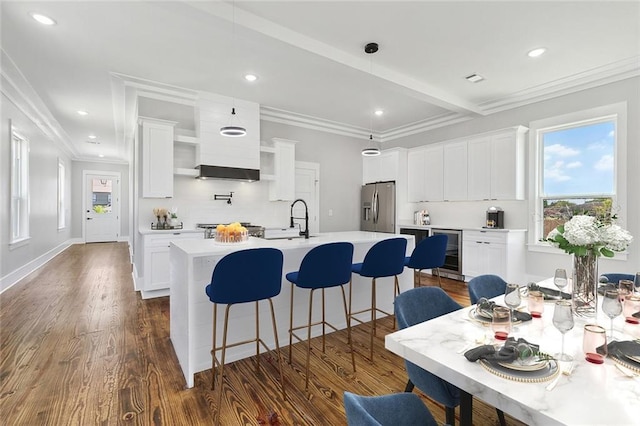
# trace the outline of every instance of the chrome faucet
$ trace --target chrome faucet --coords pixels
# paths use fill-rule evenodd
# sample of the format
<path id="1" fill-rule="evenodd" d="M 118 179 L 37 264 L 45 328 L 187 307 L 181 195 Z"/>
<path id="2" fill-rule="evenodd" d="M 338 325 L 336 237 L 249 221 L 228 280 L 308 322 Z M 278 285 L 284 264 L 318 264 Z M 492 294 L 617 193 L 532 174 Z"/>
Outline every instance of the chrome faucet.
<path id="1" fill-rule="evenodd" d="M 309 222 L 308 207 L 306 203 L 303 199 L 297 199 L 291 204 L 290 219 L 290 228 L 294 228 L 294 219 L 305 219 L 305 230 L 300 232 L 299 236 L 304 236 L 307 240 L 309 237 Z M 305 209 L 305 218 L 297 217 L 293 217 L 293 208 L 297 202 L 303 202 Z"/>

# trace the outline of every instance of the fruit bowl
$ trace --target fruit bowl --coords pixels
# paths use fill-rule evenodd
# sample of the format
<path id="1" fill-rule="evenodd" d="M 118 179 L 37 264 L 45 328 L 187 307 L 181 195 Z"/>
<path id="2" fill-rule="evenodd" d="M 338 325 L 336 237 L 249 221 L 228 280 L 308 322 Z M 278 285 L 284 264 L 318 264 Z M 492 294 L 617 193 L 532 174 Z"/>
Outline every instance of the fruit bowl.
<path id="1" fill-rule="evenodd" d="M 224 225 L 222 224 L 218 225 L 216 229 L 215 242 L 220 243 L 240 243 L 248 241 L 249 233 L 248 235 L 248 230 L 237 222 L 235 222 L 228 225 Z"/>

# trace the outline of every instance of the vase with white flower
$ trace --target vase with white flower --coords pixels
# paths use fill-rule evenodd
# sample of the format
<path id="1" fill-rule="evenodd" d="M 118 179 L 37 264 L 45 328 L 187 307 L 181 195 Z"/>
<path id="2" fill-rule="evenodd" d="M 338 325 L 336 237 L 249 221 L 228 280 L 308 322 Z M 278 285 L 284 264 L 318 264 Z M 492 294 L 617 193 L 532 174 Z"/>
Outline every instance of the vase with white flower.
<path id="1" fill-rule="evenodd" d="M 608 218 L 601 218 L 585 215 L 575 215 L 563 225 L 558 226 L 550 232 L 545 240 L 558 247 L 568 253 L 573 255 L 573 273 L 572 296 L 574 311 L 579 316 L 594 317 L 596 313 L 597 299 L 598 267 L 598 257 L 602 256 L 611 258 L 618 252 L 624 251 L 634 239 L 630 233 L 615 223 L 615 216 Z"/>

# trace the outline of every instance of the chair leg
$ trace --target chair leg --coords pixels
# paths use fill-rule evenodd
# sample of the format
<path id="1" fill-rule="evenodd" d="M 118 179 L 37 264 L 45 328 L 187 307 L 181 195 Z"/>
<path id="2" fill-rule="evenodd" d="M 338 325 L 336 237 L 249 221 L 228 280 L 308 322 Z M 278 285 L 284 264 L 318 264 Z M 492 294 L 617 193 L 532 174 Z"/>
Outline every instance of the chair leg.
<path id="1" fill-rule="evenodd" d="M 326 344 L 325 339 L 326 329 L 326 325 L 325 304 L 325 289 L 323 288 L 321 289 L 322 301 L 322 351 L 324 354 L 326 350 L 325 348 Z"/>
<path id="2" fill-rule="evenodd" d="M 278 361 L 280 373 L 281 384 L 283 399 L 286 400 L 285 383 L 284 379 L 282 363 L 282 359 L 277 332 L 277 328 L 274 309 L 272 300 L 269 297 L 268 301 L 269 301 L 271 313 L 273 330 Z"/>
<path id="3" fill-rule="evenodd" d="M 505 413 L 501 410 L 496 408 L 497 415 L 499 420 L 500 426 L 506 426 L 506 420 L 504 414 Z"/>
<path id="4" fill-rule="evenodd" d="M 257 373 L 260 369 L 260 336 L 259 329 L 260 331 L 259 324 L 259 304 L 257 300 L 255 303 L 255 316 L 256 338 L 256 371 Z"/>
<path id="5" fill-rule="evenodd" d="M 393 297 L 394 304 L 397 297 L 400 293 L 400 290 L 398 276 L 396 276 L 398 275 L 394 276 L 394 299 Z M 393 329 L 397 328 L 396 327 L 396 317 L 394 313 L 393 320 Z"/>
<path id="6" fill-rule="evenodd" d="M 289 334 L 288 363 L 291 364 L 292 362 L 292 355 L 293 333 L 293 312 L 294 290 L 295 286 L 292 282 L 291 290 L 290 303 L 290 319 Z"/>
<path id="7" fill-rule="evenodd" d="M 227 305 L 225 310 L 225 314 L 223 332 L 222 352 L 219 370 L 219 384 L 217 392 L 217 406 L 216 404 L 217 412 L 215 422 L 216 426 L 220 424 L 221 409 L 222 401 L 222 393 L 224 372 L 225 356 L 226 356 L 227 338 L 228 322 L 229 310 L 231 305 Z"/>
<path id="8" fill-rule="evenodd" d="M 307 333 L 307 346 L 306 367 L 305 390 L 308 390 L 310 366 L 311 339 L 311 331 L 312 315 L 313 297 L 313 293 L 315 289 L 311 289 L 310 293 L 309 302 L 308 316 Z"/>
<path id="9" fill-rule="evenodd" d="M 353 283 L 351 278 L 349 285 L 349 294 L 348 315 L 348 324 L 350 330 L 350 326 L 352 318 L 352 291 Z M 351 338 L 351 334 L 349 332 L 349 338 L 350 342 L 348 343 L 352 344 Z"/>
<path id="10" fill-rule="evenodd" d="M 439 268 L 435 268 L 438 278 L 438 282 L 441 289 L 442 287 L 441 277 L 440 275 Z"/>
<path id="11" fill-rule="evenodd" d="M 354 373 L 356 372 L 355 357 L 352 343 L 351 332 L 351 328 L 349 314 L 347 310 L 347 305 L 345 293 L 344 286 L 340 286 L 343 300 L 343 304 L 347 323 L 348 343 L 350 347 L 352 365 Z"/>
<path id="12" fill-rule="evenodd" d="M 376 280 L 374 277 L 372 280 L 372 291 L 371 314 L 371 319 L 370 342 L 370 361 L 373 362 L 373 350 L 374 336 L 376 332 Z"/>
<path id="13" fill-rule="evenodd" d="M 412 392 L 414 388 L 414 385 L 410 379 L 407 382 L 404 392 Z"/>
<path id="14" fill-rule="evenodd" d="M 455 408 L 446 406 L 445 409 L 445 416 L 446 424 L 449 425 L 454 426 L 455 424 Z"/>
<path id="15" fill-rule="evenodd" d="M 216 346 L 217 342 L 216 338 L 217 322 L 217 305 L 218 304 L 214 303 L 213 312 L 213 334 L 212 338 L 213 344 L 213 348 L 211 352 L 212 358 L 212 380 L 211 389 L 215 391 L 216 373 Z"/>

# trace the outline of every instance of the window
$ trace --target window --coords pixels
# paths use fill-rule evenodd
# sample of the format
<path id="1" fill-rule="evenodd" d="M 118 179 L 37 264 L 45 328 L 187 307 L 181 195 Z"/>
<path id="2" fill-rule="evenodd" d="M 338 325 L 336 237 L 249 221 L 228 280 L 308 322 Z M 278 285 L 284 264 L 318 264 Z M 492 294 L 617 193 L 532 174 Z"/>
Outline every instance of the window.
<path id="1" fill-rule="evenodd" d="M 29 239 L 29 233 L 29 145 L 28 140 L 22 137 L 12 129 L 11 136 L 11 220 L 11 236 L 10 243 L 16 243 Z"/>
<path id="2" fill-rule="evenodd" d="M 616 215 L 624 220 L 625 193 L 626 189 L 624 182 L 625 166 L 626 104 L 616 104 L 531 123 L 531 157 L 533 162 L 531 169 L 535 174 L 532 179 L 534 188 L 531 200 L 534 213 L 533 232 L 530 232 L 531 243 L 538 242 L 557 226 L 564 223 L 576 214 L 585 214 L 605 217 Z"/>
<path id="3" fill-rule="evenodd" d="M 58 159 L 58 197 L 57 201 L 58 211 L 58 230 L 65 228 L 66 225 L 65 220 L 65 168 L 64 164 L 62 160 Z"/>

